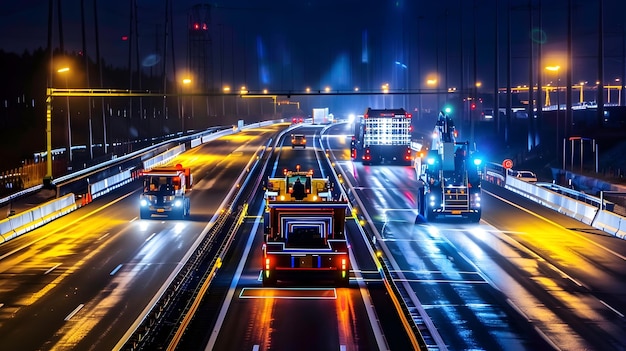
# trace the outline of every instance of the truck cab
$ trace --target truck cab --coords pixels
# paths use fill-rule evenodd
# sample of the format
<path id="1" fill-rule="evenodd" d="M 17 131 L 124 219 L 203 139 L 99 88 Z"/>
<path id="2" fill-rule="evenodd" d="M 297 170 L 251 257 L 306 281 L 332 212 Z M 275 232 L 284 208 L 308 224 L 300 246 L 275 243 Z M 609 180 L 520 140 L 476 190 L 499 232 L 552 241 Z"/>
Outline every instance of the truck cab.
<path id="1" fill-rule="evenodd" d="M 185 168 L 179 164 L 174 167 L 159 167 L 146 170 L 142 173 L 143 183 L 143 191 L 140 197 L 140 218 L 145 219 L 151 218 L 153 215 L 160 216 L 166 216 L 172 218 L 187 218 L 190 214 L 190 201 L 188 194 L 192 186 L 192 177 L 190 168 Z"/>

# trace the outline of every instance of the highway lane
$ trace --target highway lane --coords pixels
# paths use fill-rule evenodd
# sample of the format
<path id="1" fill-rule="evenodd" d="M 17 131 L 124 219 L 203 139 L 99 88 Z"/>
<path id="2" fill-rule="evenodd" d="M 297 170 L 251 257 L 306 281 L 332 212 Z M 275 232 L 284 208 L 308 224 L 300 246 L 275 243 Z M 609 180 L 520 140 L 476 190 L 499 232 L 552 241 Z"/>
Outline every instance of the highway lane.
<path id="1" fill-rule="evenodd" d="M 477 246 L 487 243 L 491 250 L 497 248 L 499 255 L 486 251 L 497 260 L 500 255 L 507 257 L 509 262 L 515 262 L 515 267 L 506 267 L 516 278 L 516 282 L 497 281 L 498 271 L 484 270 L 530 320 L 562 349 L 585 349 L 594 350 L 623 349 L 626 344 L 626 338 L 624 334 L 626 306 L 626 271 L 623 267 L 626 259 L 626 241 L 616 238 L 568 217 L 542 207 L 527 199 L 498 187 L 486 183 L 487 196 L 485 206 L 492 209 L 484 218 L 485 222 L 499 230 L 469 236 Z M 472 256 L 468 253 L 468 257 L 480 263 L 480 258 Z M 453 239 L 464 240 L 462 236 Z"/>
<path id="2" fill-rule="evenodd" d="M 274 288 L 264 288 L 260 279 L 260 270 L 262 259 L 263 228 L 258 221 L 264 208 L 261 191 L 250 208 L 258 207 L 257 211 L 250 213 L 243 230 L 237 235 L 238 239 L 231 257 L 225 260 L 204 301 L 178 347 L 181 350 L 195 349 L 218 350 L 346 350 L 409 349 L 410 345 L 394 313 L 380 280 L 365 282 L 361 271 L 377 272 L 370 254 L 369 262 L 363 258 L 368 250 L 365 242 L 350 239 L 355 253 L 351 259 L 354 265 L 356 255 L 360 257 L 365 266 L 357 265 L 352 273 L 350 287 L 340 288 L 321 282 L 285 282 Z M 324 150 L 318 147 L 317 136 L 321 129 L 317 127 L 300 127 L 301 131 L 307 136 L 307 148 L 293 150 L 287 138 L 276 154 L 278 160 L 269 164 L 269 171 L 272 177 L 281 176 L 283 168 L 292 169 L 299 164 L 302 170 L 314 169 L 314 174 L 325 176 L 329 171 L 320 157 L 324 157 Z M 350 219 L 346 225 L 350 233 L 359 233 L 357 223 Z M 376 303 L 376 311 L 371 307 Z"/>
<path id="3" fill-rule="evenodd" d="M 99 198 L 91 204 L 30 233 L 0 246 L 0 349 L 41 350 L 111 350 L 139 323 L 139 319 L 148 309 L 163 286 L 179 268 L 190 250 L 206 231 L 226 194 L 237 187 L 236 181 L 260 147 L 280 129 L 286 125 L 244 131 L 212 142 L 183 154 L 173 162 L 191 166 L 195 184 L 191 197 L 192 206 L 190 220 L 184 221 L 154 219 L 138 220 L 136 184 Z"/>
<path id="4" fill-rule="evenodd" d="M 483 203 L 483 220 L 477 225 L 454 220 L 440 221 L 426 225 L 417 225 L 412 222 L 415 218 L 415 173 L 408 167 L 366 167 L 346 161 L 340 163 L 366 205 L 372 222 L 378 230 L 379 236 L 395 259 L 398 278 L 410 282 L 416 295 L 449 349 L 529 349 L 596 350 L 623 349 L 626 344 L 624 337 L 624 263 L 626 243 L 499 187 L 489 184 L 484 184 Z M 347 131 L 337 126 L 334 139 L 342 142 Z M 346 156 L 340 148 L 339 156 Z"/>
<path id="5" fill-rule="evenodd" d="M 486 279 L 482 272 L 463 256 L 441 233 L 441 226 L 469 228 L 473 225 L 462 223 L 438 223 L 434 226 L 416 224 L 416 206 L 417 184 L 414 171 L 409 167 L 388 165 L 380 166 L 366 166 L 351 162 L 345 150 L 350 131 L 345 126 L 340 125 L 331 130 L 329 140 L 335 143 L 332 149 L 337 151 L 338 162 L 366 211 L 363 218 L 374 228 L 377 241 L 389 260 L 396 281 L 410 292 L 409 296 L 422 312 L 425 323 L 433 333 L 433 341 L 439 348 L 455 350 L 477 349 L 502 350 L 514 350 L 545 349 L 550 346 L 534 330 L 531 324 L 520 318 L 514 307 L 508 304 L 504 295 Z"/>

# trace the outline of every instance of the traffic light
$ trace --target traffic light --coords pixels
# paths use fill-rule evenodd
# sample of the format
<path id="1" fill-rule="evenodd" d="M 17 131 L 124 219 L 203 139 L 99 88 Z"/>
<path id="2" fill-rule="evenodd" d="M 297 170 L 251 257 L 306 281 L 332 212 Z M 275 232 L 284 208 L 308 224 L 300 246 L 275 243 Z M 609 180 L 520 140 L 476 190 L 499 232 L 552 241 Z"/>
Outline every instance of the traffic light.
<path id="1" fill-rule="evenodd" d="M 475 110 L 476 108 L 476 103 L 472 102 L 470 106 L 471 110 Z"/>

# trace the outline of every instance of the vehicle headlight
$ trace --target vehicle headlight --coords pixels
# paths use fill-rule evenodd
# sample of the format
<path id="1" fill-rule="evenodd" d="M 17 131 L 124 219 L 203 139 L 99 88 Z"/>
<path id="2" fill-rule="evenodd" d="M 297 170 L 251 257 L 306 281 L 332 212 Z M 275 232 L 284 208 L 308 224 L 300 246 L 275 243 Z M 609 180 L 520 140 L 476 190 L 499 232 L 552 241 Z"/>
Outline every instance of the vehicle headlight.
<path id="1" fill-rule="evenodd" d="M 180 199 L 176 199 L 174 202 L 174 207 L 181 207 L 182 205 L 182 201 Z"/>
<path id="2" fill-rule="evenodd" d="M 148 201 L 145 199 L 141 199 L 140 202 L 140 206 L 144 207 L 148 205 Z"/>

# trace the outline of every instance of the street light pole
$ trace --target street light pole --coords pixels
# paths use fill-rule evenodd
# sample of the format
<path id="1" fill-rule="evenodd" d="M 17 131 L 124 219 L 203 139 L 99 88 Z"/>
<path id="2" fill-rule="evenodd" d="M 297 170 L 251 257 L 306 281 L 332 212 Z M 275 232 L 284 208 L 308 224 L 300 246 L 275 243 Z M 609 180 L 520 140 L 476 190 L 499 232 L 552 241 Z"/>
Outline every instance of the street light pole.
<path id="1" fill-rule="evenodd" d="M 381 87 L 384 94 L 382 97 L 383 101 L 383 107 L 385 110 L 386 106 L 386 102 L 385 95 L 387 95 L 389 91 L 389 85 L 390 84 L 386 83 L 381 86 L 383 87 Z"/>
<path id="2" fill-rule="evenodd" d="M 47 163 L 46 174 L 44 178 L 44 186 L 48 187 L 51 185 L 52 177 L 52 149 L 51 144 L 52 140 L 51 136 L 52 104 L 52 89 L 48 87 L 46 90 L 46 141 L 47 145 L 46 154 L 46 159 Z"/>
<path id="3" fill-rule="evenodd" d="M 183 82 L 183 94 L 181 98 L 182 101 L 181 106 L 181 115 L 182 113 L 181 120 L 181 131 L 184 135 L 185 131 L 185 94 L 184 94 L 186 91 L 185 87 L 191 84 L 191 79 L 189 78 L 184 78 L 182 82 Z"/>
<path id="4" fill-rule="evenodd" d="M 557 80 L 556 89 L 557 100 L 556 119 L 556 157 L 558 162 L 560 145 L 559 140 L 560 139 L 559 134 L 559 130 L 560 126 L 559 125 L 560 103 L 559 84 L 560 86 L 560 76 L 559 74 L 560 66 L 556 65 L 557 66 L 548 66 L 544 68 L 547 70 L 556 73 L 556 82 Z M 565 169 L 565 159 L 563 159 L 563 169 Z M 565 152 L 565 150 L 562 151 Z"/>
<path id="5" fill-rule="evenodd" d="M 66 99 L 67 118 L 68 140 L 68 153 L 69 165 L 71 168 L 71 162 L 73 161 L 72 148 L 72 144 L 71 121 L 70 106 L 69 99 L 69 95 Z M 57 70 L 58 73 L 66 73 L 70 71 L 70 67 L 64 67 Z M 66 89 L 68 89 L 68 82 L 67 75 L 65 75 L 65 81 Z"/>

